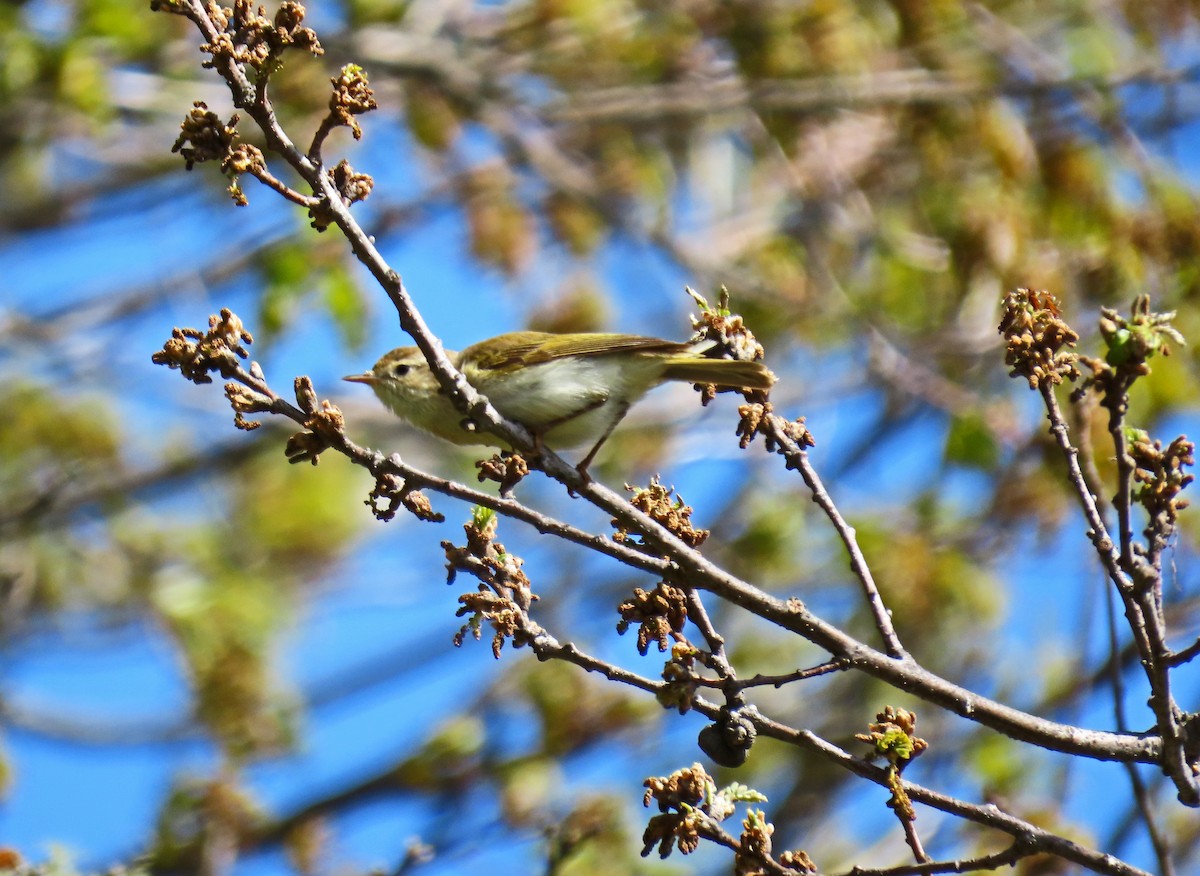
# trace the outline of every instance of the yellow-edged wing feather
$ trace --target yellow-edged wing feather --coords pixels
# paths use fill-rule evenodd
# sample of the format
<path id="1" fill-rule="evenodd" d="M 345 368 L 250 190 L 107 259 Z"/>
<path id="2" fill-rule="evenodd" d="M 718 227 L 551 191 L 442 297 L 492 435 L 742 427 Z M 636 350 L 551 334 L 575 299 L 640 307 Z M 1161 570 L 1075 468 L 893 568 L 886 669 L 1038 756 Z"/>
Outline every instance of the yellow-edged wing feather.
<path id="1" fill-rule="evenodd" d="M 569 357 L 601 356 L 623 351 L 638 351 L 650 353 L 686 353 L 693 345 L 640 336 L 611 333 L 597 333 L 566 335 L 542 332 L 522 331 L 504 334 L 464 349 L 461 354 L 461 361 L 473 361 L 480 369 L 495 370 L 522 364 L 529 366 Z"/>

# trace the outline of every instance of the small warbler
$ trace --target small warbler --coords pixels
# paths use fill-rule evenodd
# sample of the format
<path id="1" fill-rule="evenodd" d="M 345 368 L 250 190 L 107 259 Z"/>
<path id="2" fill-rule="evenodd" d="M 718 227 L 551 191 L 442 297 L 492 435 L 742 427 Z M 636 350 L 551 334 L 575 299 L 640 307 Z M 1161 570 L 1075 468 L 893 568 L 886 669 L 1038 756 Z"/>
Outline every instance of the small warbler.
<path id="1" fill-rule="evenodd" d="M 715 342 L 676 342 L 624 334 L 590 333 L 557 334 L 522 330 L 497 336 L 447 355 L 470 384 L 486 396 L 500 414 L 530 430 L 538 446 L 569 447 L 589 441 L 596 442 L 577 468 L 584 475 L 600 447 L 631 406 L 657 384 L 674 380 L 737 390 L 769 390 L 776 378 L 761 362 L 713 358 L 703 355 Z M 454 444 L 503 444 L 497 437 L 464 428 L 464 419 L 441 388 L 417 347 L 400 347 L 382 356 L 369 371 L 342 379 L 367 384 L 393 413 L 414 425 Z"/>

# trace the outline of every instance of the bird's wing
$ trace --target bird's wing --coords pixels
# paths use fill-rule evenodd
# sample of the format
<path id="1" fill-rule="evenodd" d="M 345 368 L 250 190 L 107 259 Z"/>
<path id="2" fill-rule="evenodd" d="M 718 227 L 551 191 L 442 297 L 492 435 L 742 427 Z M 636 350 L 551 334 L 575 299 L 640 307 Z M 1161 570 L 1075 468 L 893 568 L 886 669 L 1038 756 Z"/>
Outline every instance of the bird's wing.
<path id="1" fill-rule="evenodd" d="M 480 369 L 493 370 L 518 364 L 533 365 L 562 358 L 600 356 L 622 351 L 634 351 L 668 353 L 682 353 L 692 347 L 688 344 L 641 336 L 610 333 L 589 333 L 567 336 L 551 333 L 530 331 L 509 333 L 467 348 L 461 354 L 463 361 L 474 361 Z"/>

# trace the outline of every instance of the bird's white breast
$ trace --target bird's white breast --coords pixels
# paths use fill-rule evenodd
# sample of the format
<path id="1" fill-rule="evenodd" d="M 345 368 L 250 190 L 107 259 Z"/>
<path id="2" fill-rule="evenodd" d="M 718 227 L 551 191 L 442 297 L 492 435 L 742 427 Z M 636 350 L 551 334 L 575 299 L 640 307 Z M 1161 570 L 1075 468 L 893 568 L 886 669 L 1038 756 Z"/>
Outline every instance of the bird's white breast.
<path id="1" fill-rule="evenodd" d="M 610 356 L 570 357 L 541 363 L 499 376 L 481 372 L 467 376 L 489 399 L 504 416 L 537 431 L 553 426 L 543 437 L 550 446 L 566 447 L 597 439 L 638 399 L 657 383 L 662 371 L 661 363 L 653 359 Z"/>

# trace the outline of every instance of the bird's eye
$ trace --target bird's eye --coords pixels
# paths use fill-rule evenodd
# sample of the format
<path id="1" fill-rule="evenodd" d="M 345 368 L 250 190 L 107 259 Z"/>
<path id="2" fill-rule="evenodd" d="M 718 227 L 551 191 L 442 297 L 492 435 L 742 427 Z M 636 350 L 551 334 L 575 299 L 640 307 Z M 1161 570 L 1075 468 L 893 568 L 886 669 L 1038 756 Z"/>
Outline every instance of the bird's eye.
<path id="1" fill-rule="evenodd" d="M 401 377 L 407 375 L 410 370 L 411 366 L 404 363 L 399 363 L 393 367 L 394 376 Z"/>

